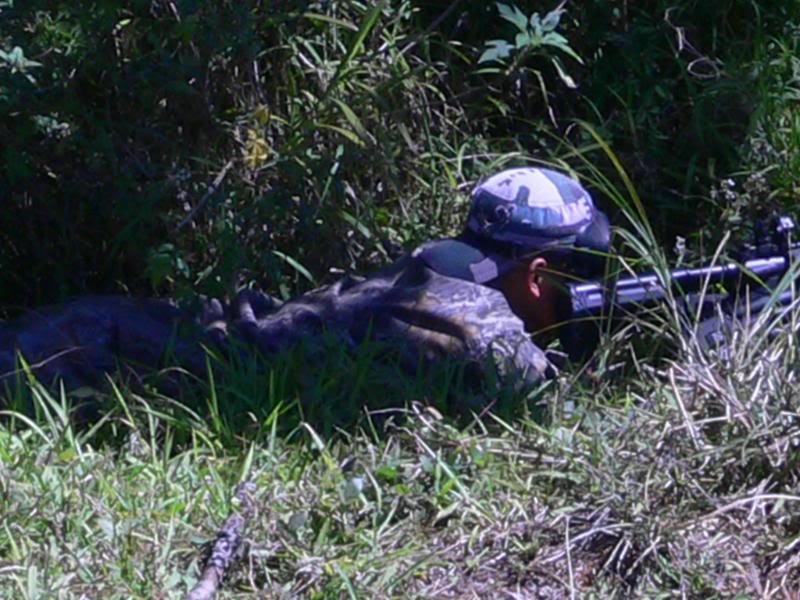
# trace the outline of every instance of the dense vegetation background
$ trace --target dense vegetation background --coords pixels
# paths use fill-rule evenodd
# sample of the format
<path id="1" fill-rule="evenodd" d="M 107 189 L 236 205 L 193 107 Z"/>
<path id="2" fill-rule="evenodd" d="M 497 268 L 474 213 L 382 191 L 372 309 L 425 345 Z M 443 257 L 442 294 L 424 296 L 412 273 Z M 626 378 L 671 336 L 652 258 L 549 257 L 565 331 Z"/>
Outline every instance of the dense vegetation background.
<path id="1" fill-rule="evenodd" d="M 246 284 L 286 297 L 337 277 L 341 270 L 368 270 L 422 240 L 458 230 L 475 180 L 503 166 L 545 161 L 577 173 L 620 225 L 626 255 L 664 273 L 663 246 L 675 262 L 710 256 L 724 233 L 744 234 L 749 219 L 779 208 L 795 210 L 800 189 L 800 7 L 797 0 L 602 0 L 499 3 L 473 0 L 298 1 L 288 0 L 0 0 L 0 318 L 81 292 L 224 295 Z M 407 375 L 385 360 L 386 350 L 366 343 L 350 354 L 334 338 L 312 365 L 299 347 L 265 362 L 254 356 L 210 357 L 209 377 L 169 395 L 146 380 L 130 387 L 121 375 L 101 390 L 47 388 L 22 367 L 17 388 L 2 391 L 0 409 L 0 598 L 181 598 L 198 581 L 206 544 L 232 511 L 250 514 L 242 554 L 223 582 L 222 598 L 796 598 L 800 575 L 800 308 L 774 304 L 729 337 L 723 351 L 702 351 L 693 320 L 671 302 L 605 338 L 590 373 L 565 372 L 525 396 L 495 397 L 479 415 L 448 412 L 456 386 L 453 372 Z"/>
<path id="2" fill-rule="evenodd" d="M 476 179 L 502 166 L 539 160 L 562 161 L 596 184 L 606 177 L 619 184 L 614 168 L 579 121 L 587 121 L 612 148 L 631 177 L 663 242 L 670 247 L 676 234 L 691 236 L 706 223 L 768 205 L 790 204 L 800 184 L 797 2 L 650 0 L 639 2 L 593 0 L 571 3 L 400 0 L 373 2 L 103 0 L 99 1 L 0 0 L 0 182 L 4 203 L 0 218 L 0 302 L 7 311 L 84 292 L 181 293 L 191 290 L 220 295 L 252 282 L 285 296 L 333 278 L 330 269 L 367 269 L 390 259 L 399 248 L 458 229 L 466 204 L 466 192 Z M 722 182 L 733 176 L 740 185 L 725 195 Z"/>

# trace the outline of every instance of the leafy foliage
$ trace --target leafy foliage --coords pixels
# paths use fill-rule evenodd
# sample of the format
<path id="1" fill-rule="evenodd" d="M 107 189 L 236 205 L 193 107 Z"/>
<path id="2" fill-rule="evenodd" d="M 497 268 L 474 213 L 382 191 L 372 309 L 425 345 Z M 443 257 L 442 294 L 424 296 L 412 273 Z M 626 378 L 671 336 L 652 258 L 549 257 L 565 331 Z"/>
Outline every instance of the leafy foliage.
<path id="1" fill-rule="evenodd" d="M 506 163 L 541 158 L 561 160 L 580 171 L 573 150 L 592 154 L 594 141 L 569 123 L 576 117 L 593 123 L 628 168 L 662 235 L 686 234 L 721 208 L 701 197 L 728 173 L 767 168 L 772 197 L 787 204 L 797 188 L 796 27 L 787 1 L 761 6 L 730 0 L 721 3 L 593 2 L 541 12 L 540 4 L 394 0 L 390 2 L 171 2 L 122 0 L 80 3 L 33 1 L 3 3 L 0 42 L 0 182 L 7 204 L 0 214 L 0 262 L 0 304 L 7 308 L 52 301 L 80 292 L 189 293 L 223 294 L 240 285 L 258 284 L 284 296 L 332 279 L 331 269 L 368 269 L 389 260 L 399 249 L 458 229 L 471 182 Z M 759 158 L 769 146 L 782 163 Z"/>
<path id="2" fill-rule="evenodd" d="M 517 54 L 511 69 L 516 69 L 520 63 L 524 61 L 524 57 L 531 52 L 544 51 L 554 48 L 560 50 L 578 62 L 584 64 L 581 59 L 570 46 L 568 40 L 556 31 L 565 9 L 557 8 L 550 12 L 543 18 L 536 12 L 527 17 L 515 6 L 497 3 L 500 16 L 514 25 L 517 31 L 513 43 L 503 40 L 491 40 L 486 43 L 487 48 L 479 58 L 478 63 L 495 61 L 505 65 L 512 54 Z M 563 82 L 570 88 L 576 88 L 574 80 L 567 74 L 559 57 L 552 54 L 549 58 Z M 534 71 L 544 88 L 544 80 L 541 72 Z"/>

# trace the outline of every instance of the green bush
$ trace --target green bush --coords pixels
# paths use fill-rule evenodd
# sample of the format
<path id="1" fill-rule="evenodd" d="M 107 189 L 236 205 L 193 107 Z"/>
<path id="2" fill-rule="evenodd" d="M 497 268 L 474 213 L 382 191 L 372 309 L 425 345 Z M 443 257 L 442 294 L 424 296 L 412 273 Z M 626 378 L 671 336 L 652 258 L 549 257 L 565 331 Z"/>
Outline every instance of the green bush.
<path id="1" fill-rule="evenodd" d="M 269 288 L 285 282 L 287 295 L 300 275 L 317 282 L 331 266 L 355 267 L 386 260 L 387 242 L 412 243 L 455 223 L 450 191 L 463 180 L 453 157 L 486 150 L 457 105 L 448 103 L 446 89 L 435 82 L 447 68 L 401 52 L 413 15 L 409 1 L 381 9 L 364 3 L 286 3 L 251 1 L 203 3 L 108 2 L 79 4 L 34 2 L 8 9 L 3 47 L 20 47 L 42 65 L 2 70 L 4 165 L 2 181 L 12 208 L 2 216 L 3 262 L 20 266 L 4 274 L 2 304 L 50 301 L 78 291 L 128 288 L 169 291 L 174 284 L 219 294 L 257 275 Z"/>
<path id="2" fill-rule="evenodd" d="M 536 2 L 503 3 L 396 0 L 384 2 L 221 0 L 211 2 L 130 0 L 71 3 L 60 0 L 0 1 L 0 184 L 5 202 L 0 221 L 0 304 L 6 312 L 84 292 L 189 293 L 223 294 L 240 285 L 258 284 L 285 297 L 336 277 L 337 269 L 365 270 L 388 261 L 402 247 L 459 229 L 467 199 L 464 193 L 476 178 L 510 161 L 557 159 L 581 171 L 583 156 L 608 175 L 593 139 L 574 120 L 590 121 L 625 163 L 663 237 L 688 233 L 730 208 L 714 202 L 708 191 L 731 173 L 768 170 L 769 196 L 789 203 L 798 183 L 797 38 L 790 2 L 599 2 L 586 2 L 562 12 Z M 485 54 L 508 43 L 508 56 Z"/>

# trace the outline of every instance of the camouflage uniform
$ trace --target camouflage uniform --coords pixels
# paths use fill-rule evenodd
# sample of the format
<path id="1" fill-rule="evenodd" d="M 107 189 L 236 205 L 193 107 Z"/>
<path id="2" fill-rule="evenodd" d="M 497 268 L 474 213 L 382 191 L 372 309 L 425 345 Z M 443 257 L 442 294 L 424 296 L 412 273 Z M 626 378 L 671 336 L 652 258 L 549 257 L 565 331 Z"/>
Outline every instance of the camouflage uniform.
<path id="1" fill-rule="evenodd" d="M 106 297 L 90 297 L 32 313 L 22 319 L 0 326 L 0 380 L 14 371 L 16 351 L 21 353 L 46 383 L 60 376 L 69 387 L 93 382 L 119 365 L 155 367 L 165 364 L 165 357 L 174 358 L 191 371 L 201 375 L 205 367 L 204 343 L 231 348 L 230 339 L 242 339 L 266 355 L 321 336 L 327 330 L 337 335 L 351 349 L 368 338 L 389 342 L 400 349 L 404 364 L 411 369 L 447 358 L 463 362 L 498 377 L 502 383 L 535 383 L 551 370 L 542 351 L 534 345 L 520 320 L 511 310 L 503 294 L 492 287 L 492 282 L 526 258 L 531 252 L 564 250 L 572 255 L 577 247 L 601 251 L 608 248 L 608 222 L 578 182 L 560 173 L 540 168 L 517 168 L 498 173 L 475 188 L 466 230 L 457 238 L 432 242 L 366 279 L 347 277 L 334 284 L 308 293 L 283 305 L 263 294 L 245 290 L 228 306 L 216 300 L 201 300 L 198 311 L 182 310 L 169 301 Z"/>
<path id="2" fill-rule="evenodd" d="M 328 331 L 336 334 L 351 349 L 367 338 L 390 341 L 401 350 L 404 364 L 413 369 L 421 360 L 428 365 L 446 357 L 496 370 L 501 379 L 533 383 L 548 371 L 548 362 L 524 330 L 523 323 L 510 310 L 502 294 L 492 288 L 438 274 L 421 261 L 417 252 L 367 278 L 348 277 L 281 305 L 266 295 L 243 290 L 231 304 L 202 300 L 202 311 L 182 310 L 167 300 L 140 300 L 122 297 L 88 297 L 31 313 L 20 319 L 0 326 L 0 375 L 13 372 L 16 349 L 35 367 L 40 380 L 48 383 L 58 376 L 70 387 L 96 384 L 106 372 L 116 371 L 118 361 L 131 368 L 140 365 L 151 368 L 165 365 L 167 356 L 175 359 L 191 371 L 201 375 L 206 365 L 202 342 L 224 347 L 230 338 L 243 339 L 267 356 Z"/>

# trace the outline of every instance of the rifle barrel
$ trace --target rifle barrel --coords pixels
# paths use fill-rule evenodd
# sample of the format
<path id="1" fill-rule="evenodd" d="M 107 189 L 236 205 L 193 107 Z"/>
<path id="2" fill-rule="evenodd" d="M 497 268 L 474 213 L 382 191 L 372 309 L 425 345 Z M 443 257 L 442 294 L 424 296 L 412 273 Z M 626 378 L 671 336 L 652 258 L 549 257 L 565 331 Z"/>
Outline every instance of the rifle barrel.
<path id="1" fill-rule="evenodd" d="M 654 272 L 619 279 L 608 289 L 601 282 L 588 282 L 569 286 L 574 317 L 596 316 L 608 311 L 611 307 L 625 308 L 634 305 L 647 306 L 664 300 L 668 294 L 662 277 Z M 682 295 L 701 291 L 704 286 L 726 284 L 738 285 L 744 276 L 750 281 L 759 283 L 785 272 L 788 267 L 788 260 L 784 255 L 750 260 L 743 264 L 731 263 L 698 268 L 678 269 L 670 272 L 669 282 L 674 293 Z"/>
<path id="2" fill-rule="evenodd" d="M 730 263 L 698 268 L 675 269 L 666 277 L 654 272 L 615 279 L 592 281 L 568 285 L 573 317 L 565 321 L 559 332 L 562 344 L 573 361 L 580 362 L 591 354 L 598 343 L 601 323 L 607 322 L 606 317 L 633 312 L 641 308 L 646 309 L 666 300 L 670 293 L 682 298 L 689 304 L 701 302 L 713 308 L 720 302 L 733 318 L 740 318 L 757 313 L 773 303 L 785 307 L 800 301 L 800 293 L 795 285 L 789 286 L 776 298 L 773 292 L 778 280 L 794 265 L 800 264 L 800 244 L 793 238 L 797 228 L 791 215 L 780 215 L 770 223 L 756 224 L 754 242 L 744 245 L 742 256 L 750 259 L 742 263 Z M 712 319 L 705 319 L 710 328 L 706 333 L 710 335 L 720 328 Z M 741 291 L 745 291 L 745 302 L 738 302 Z M 709 294 L 697 295 L 708 288 Z"/>

